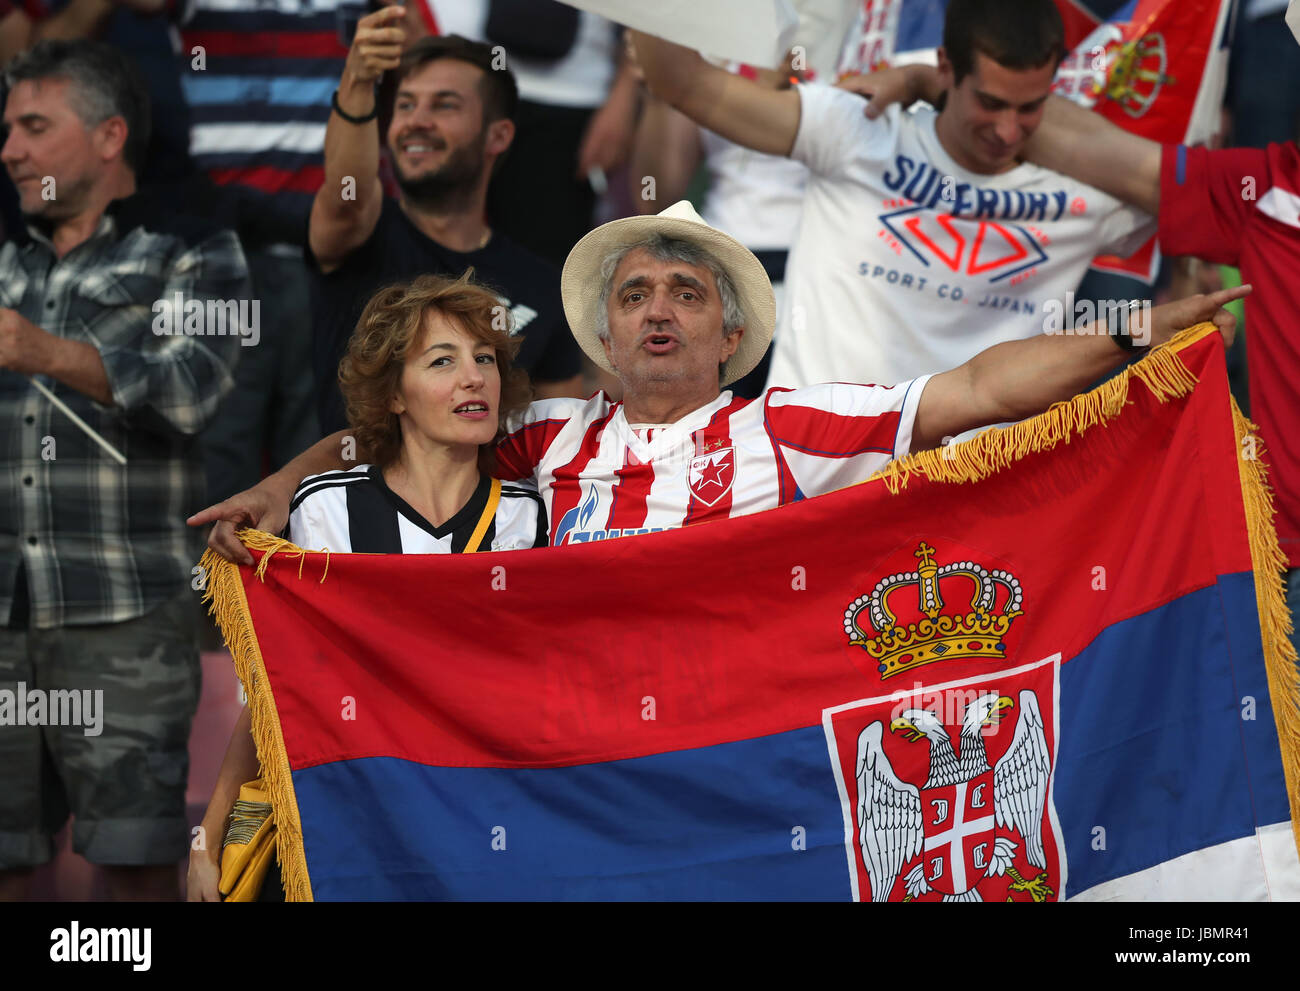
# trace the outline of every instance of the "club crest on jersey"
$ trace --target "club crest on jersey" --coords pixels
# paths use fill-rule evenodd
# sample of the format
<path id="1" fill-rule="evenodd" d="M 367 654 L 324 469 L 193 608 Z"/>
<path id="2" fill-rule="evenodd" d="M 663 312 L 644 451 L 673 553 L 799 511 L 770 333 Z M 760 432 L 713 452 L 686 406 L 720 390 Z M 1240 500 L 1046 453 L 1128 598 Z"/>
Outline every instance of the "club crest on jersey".
<path id="1" fill-rule="evenodd" d="M 730 491 L 735 478 L 735 447 L 725 447 L 694 457 L 690 462 L 688 468 L 688 486 L 694 497 L 706 505 L 711 507 Z"/>
<path id="2" fill-rule="evenodd" d="M 975 677 L 848 703 L 823 710 L 823 724 L 842 807 L 849 873 L 854 899 L 862 901 L 1047 901 L 1065 898 L 1066 874 L 1065 850 L 1052 798 L 1057 745 L 1059 653 L 1032 664 Z"/>

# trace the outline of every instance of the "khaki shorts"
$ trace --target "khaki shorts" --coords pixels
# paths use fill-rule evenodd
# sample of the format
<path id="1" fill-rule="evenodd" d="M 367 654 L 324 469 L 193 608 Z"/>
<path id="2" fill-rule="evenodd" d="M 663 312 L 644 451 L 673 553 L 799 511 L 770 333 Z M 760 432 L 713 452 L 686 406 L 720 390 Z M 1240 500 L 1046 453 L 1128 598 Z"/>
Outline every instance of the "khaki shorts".
<path id="1" fill-rule="evenodd" d="M 188 770 L 188 738 L 201 687 L 197 594 L 188 590 L 140 617 L 120 623 L 42 630 L 0 629 L 0 851 L 0 870 L 39 866 L 53 857 L 53 837 L 73 813 L 73 850 L 96 864 L 141 866 L 172 863 L 186 855 L 189 844 L 185 799 Z"/>

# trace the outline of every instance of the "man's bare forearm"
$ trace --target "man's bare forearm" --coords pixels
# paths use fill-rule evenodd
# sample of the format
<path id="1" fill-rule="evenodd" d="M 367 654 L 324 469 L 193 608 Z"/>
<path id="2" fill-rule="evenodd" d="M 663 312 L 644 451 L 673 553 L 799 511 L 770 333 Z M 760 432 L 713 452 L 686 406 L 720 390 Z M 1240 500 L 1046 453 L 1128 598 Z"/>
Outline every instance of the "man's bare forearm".
<path id="1" fill-rule="evenodd" d="M 1127 353 L 1117 346 L 1103 322 L 1075 330 L 1073 335 L 1044 334 L 1024 340 L 1006 342 L 990 347 L 955 369 L 932 377 L 922 394 L 913 429 L 912 451 L 933 448 L 964 432 L 982 426 L 1021 420 L 1044 411 L 1053 404 L 1070 398 L 1122 363 Z"/>
<path id="2" fill-rule="evenodd" d="M 698 126 L 662 100 L 651 98 L 646 101 L 635 139 L 630 179 L 636 208 L 643 214 L 657 213 L 664 205 L 673 203 L 683 198 L 700 159 L 699 134 Z M 653 195 L 647 198 L 646 176 L 654 179 Z"/>
<path id="3" fill-rule="evenodd" d="M 354 210 L 360 213 L 368 198 L 374 195 L 378 177 L 380 146 L 377 118 L 362 124 L 350 123 L 336 113 L 331 113 L 327 125 L 324 146 L 324 162 L 325 180 L 321 191 L 334 194 L 328 201 L 337 211 Z M 338 88 L 338 103 L 350 116 L 361 117 L 374 110 L 377 93 L 373 82 L 358 82 L 345 72 Z M 348 185 L 356 187 L 347 198 L 343 196 L 345 180 L 350 180 Z"/>
<path id="4" fill-rule="evenodd" d="M 92 37 L 97 34 L 116 7 L 110 0 L 74 0 L 59 12 L 35 25 L 32 41 L 48 40 L 66 40 Z"/>
<path id="5" fill-rule="evenodd" d="M 1074 336 L 1041 334 L 1025 340 L 1004 342 L 987 349 L 968 362 L 972 393 L 977 397 L 981 422 L 972 422 L 966 429 L 987 423 L 1019 420 L 1040 413 L 1055 403 L 1071 398 L 1120 365 L 1128 354 L 1118 346 L 1104 323 L 1077 329 Z"/>
<path id="6" fill-rule="evenodd" d="M 704 60 L 697 52 L 652 36 L 630 32 L 647 85 L 652 93 L 697 123 L 740 145 L 766 154 L 788 155 L 794 143 L 800 119 L 800 100 L 795 90 L 772 90 L 728 72 Z"/>
<path id="7" fill-rule="evenodd" d="M 1100 115 L 1060 96 L 1052 95 L 1046 101 L 1042 121 L 1026 144 L 1025 157 L 1036 164 L 1087 183 L 1154 216 L 1159 211 L 1161 145 L 1125 131 Z"/>

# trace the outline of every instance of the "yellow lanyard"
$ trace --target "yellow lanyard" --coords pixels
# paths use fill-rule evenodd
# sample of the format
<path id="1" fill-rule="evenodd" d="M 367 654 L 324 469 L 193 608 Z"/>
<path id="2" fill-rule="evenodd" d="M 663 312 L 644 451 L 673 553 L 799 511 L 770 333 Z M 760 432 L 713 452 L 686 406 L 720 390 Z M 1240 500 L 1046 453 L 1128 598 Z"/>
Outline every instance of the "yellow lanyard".
<path id="1" fill-rule="evenodd" d="M 496 512 L 500 500 L 501 484 L 500 479 L 492 478 L 489 496 L 477 525 L 462 553 L 473 553 L 478 551 L 481 542 Z"/>

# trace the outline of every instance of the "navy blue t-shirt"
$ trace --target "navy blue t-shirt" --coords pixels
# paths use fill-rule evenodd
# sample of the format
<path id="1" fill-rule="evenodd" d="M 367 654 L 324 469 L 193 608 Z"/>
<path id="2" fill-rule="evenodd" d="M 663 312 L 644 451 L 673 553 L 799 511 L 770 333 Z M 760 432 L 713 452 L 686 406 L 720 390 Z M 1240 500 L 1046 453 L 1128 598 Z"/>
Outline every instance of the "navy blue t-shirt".
<path id="1" fill-rule="evenodd" d="M 323 275 L 308 248 L 309 263 L 314 275 L 314 369 L 319 389 L 319 412 L 322 431 L 330 433 L 348 426 L 337 378 L 338 367 L 364 306 L 380 287 L 427 273 L 459 277 L 472 265 L 476 282 L 490 288 L 511 308 L 515 330 L 524 340 L 514 364 L 526 370 L 533 382 L 556 381 L 572 378 L 581 371 L 581 353 L 567 326 L 562 307 L 559 270 L 496 231 L 483 249 L 469 252 L 452 251 L 414 227 L 397 202 L 386 197 L 374 231 L 365 243 L 348 255 L 340 267 Z"/>

